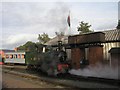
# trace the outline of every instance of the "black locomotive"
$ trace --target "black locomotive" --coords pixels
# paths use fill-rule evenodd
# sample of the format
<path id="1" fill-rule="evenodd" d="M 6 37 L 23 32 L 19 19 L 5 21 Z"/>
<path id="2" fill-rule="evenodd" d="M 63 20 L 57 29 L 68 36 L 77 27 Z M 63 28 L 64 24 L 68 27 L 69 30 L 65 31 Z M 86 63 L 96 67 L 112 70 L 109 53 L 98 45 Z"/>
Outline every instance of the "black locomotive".
<path id="1" fill-rule="evenodd" d="M 63 73 L 68 73 L 69 67 L 69 65 L 67 61 L 67 56 L 66 52 L 61 49 L 61 45 L 60 44 L 62 43 L 59 43 L 58 46 L 58 50 L 51 50 L 53 49 L 46 51 L 48 52 L 40 53 L 36 51 L 30 52 L 26 52 L 26 59 L 27 69 L 32 69 L 44 72 L 48 74 L 49 75 L 55 75 L 53 76 Z"/>

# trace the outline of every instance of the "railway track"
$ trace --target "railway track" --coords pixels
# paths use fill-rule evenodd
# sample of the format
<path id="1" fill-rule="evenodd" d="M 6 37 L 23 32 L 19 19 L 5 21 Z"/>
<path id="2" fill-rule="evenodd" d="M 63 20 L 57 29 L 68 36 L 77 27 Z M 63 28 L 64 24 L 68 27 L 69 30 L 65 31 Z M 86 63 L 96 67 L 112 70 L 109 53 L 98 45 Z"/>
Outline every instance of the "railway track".
<path id="1" fill-rule="evenodd" d="M 95 83 L 101 83 L 109 85 L 118 86 L 119 86 L 120 80 L 112 79 L 103 78 L 89 77 L 82 76 L 72 75 L 68 73 L 69 74 L 61 74 L 56 77 L 52 76 L 47 76 L 47 74 L 39 72 L 39 73 L 36 71 L 28 71 L 27 72 L 26 67 L 22 66 L 24 67 L 18 66 L 10 66 L 12 67 L 8 66 L 10 67 L 3 67 L 10 70 L 11 70 L 20 72 L 25 73 L 35 74 L 41 77 L 53 78 L 53 79 L 68 80 L 79 81 L 88 82 L 95 82 L 93 83 L 97 82 Z"/>
<path id="2" fill-rule="evenodd" d="M 94 77 L 90 77 L 80 76 L 68 74 L 67 74 L 63 76 L 59 76 L 62 77 L 64 78 L 62 79 L 66 78 L 64 79 L 69 79 L 74 80 L 81 81 L 94 82 L 107 84 L 111 85 L 115 85 L 118 86 L 120 82 L 119 80 L 113 79 L 102 78 Z"/>
<path id="3" fill-rule="evenodd" d="M 58 79 L 68 80 L 81 81 L 93 82 L 106 84 L 111 85 L 119 86 L 120 80 L 114 79 L 103 78 L 93 77 L 80 76 L 69 74 L 70 73 L 64 74 L 60 74 L 55 77 L 56 76 L 49 76 L 45 73 L 40 73 L 42 72 L 38 73 L 37 74 L 44 77 L 54 78 L 56 79 L 60 78 Z"/>

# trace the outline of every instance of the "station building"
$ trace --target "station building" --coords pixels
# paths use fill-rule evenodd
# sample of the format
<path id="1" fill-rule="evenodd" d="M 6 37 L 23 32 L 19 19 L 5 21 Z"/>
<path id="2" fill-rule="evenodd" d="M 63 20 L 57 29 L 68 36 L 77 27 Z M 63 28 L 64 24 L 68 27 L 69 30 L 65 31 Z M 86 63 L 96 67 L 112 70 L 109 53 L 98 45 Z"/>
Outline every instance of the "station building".
<path id="1" fill-rule="evenodd" d="M 71 48 L 71 54 L 72 64 L 73 68 L 76 68 L 77 69 L 81 67 L 80 65 L 80 61 L 81 62 L 84 60 L 90 64 L 88 65 L 94 66 L 98 63 L 102 64 L 106 64 L 110 66 L 114 66 L 118 67 L 118 63 L 120 65 L 118 62 L 120 57 L 119 52 L 118 52 L 120 49 L 120 37 L 119 39 L 120 34 L 120 30 L 118 29 L 114 29 L 116 30 L 112 30 L 101 32 L 96 32 L 90 33 L 79 35 L 70 36 L 68 39 L 68 44 L 70 44 Z M 114 54 L 112 54 L 113 52 L 113 48 L 114 50 Z"/>
<path id="2" fill-rule="evenodd" d="M 72 68 L 78 69 L 82 67 L 81 63 L 85 63 L 89 65 L 94 66 L 98 63 L 103 64 L 114 67 L 114 66 L 117 67 L 120 65 L 119 61 L 118 63 L 120 56 L 120 29 L 113 29 L 115 30 L 111 30 L 99 32 L 95 32 L 83 34 L 74 35 L 70 36 L 66 36 L 56 37 L 51 40 L 45 44 L 48 45 L 49 45 L 55 48 L 56 49 L 58 45 L 58 43 L 57 41 L 61 40 L 63 45 L 62 45 L 64 50 L 67 52 L 68 59 L 71 60 Z"/>

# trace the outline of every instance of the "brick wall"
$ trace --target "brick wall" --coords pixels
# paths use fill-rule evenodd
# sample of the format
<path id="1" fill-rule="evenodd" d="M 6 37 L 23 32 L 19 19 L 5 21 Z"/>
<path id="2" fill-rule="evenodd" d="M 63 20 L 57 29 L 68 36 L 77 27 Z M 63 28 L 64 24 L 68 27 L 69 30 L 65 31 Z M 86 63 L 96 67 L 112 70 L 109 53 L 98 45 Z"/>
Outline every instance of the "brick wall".
<path id="1" fill-rule="evenodd" d="M 89 65 L 93 66 L 97 63 L 102 63 L 103 59 L 103 47 L 99 46 L 93 46 L 95 47 L 90 47 L 89 50 L 89 58 L 88 56 L 89 61 Z"/>
<path id="2" fill-rule="evenodd" d="M 78 48 L 75 48 L 71 49 L 71 54 L 72 64 L 72 68 L 78 69 L 79 67 L 80 69 L 80 49 Z"/>
<path id="3" fill-rule="evenodd" d="M 103 47 L 101 46 L 92 46 L 94 47 L 89 47 L 88 54 L 89 52 L 88 57 L 89 58 L 87 58 L 89 62 L 89 65 L 94 66 L 98 63 L 102 63 L 103 59 Z M 81 68 L 80 64 L 80 60 L 84 59 L 82 58 L 85 57 L 85 48 L 72 48 L 71 51 L 72 66 L 72 68 L 77 69 Z"/>

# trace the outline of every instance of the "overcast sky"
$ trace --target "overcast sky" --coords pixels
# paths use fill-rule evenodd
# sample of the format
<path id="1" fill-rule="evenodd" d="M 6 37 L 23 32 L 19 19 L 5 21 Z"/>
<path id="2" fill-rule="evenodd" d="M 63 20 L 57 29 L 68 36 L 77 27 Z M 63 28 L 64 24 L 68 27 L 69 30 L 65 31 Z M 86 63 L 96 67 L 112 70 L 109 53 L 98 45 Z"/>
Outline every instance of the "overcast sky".
<path id="1" fill-rule="evenodd" d="M 71 1 L 63 0 L 66 2 L 58 2 L 55 0 L 48 1 L 46 0 L 44 2 L 36 0 L 34 0 L 35 2 L 32 0 L 26 1 L 28 0 L 21 0 L 21 2 L 17 2 L 16 0 L 11 0 L 11 2 L 8 1 L 10 0 L 4 0 L 4 3 L 3 0 L 0 4 L 0 22 L 0 29 L 1 29 L 0 33 L 2 34 L 0 40 L 2 42 L 2 46 L 0 46 L 0 48 L 13 49 L 13 48 L 21 45 L 27 42 L 28 40 L 31 41 L 37 42 L 38 40 L 37 41 L 38 34 L 42 34 L 43 32 L 47 33 L 50 37 L 54 37 L 56 31 L 60 32 L 61 31 L 65 32 L 65 34 L 68 34 L 70 32 L 73 34 L 78 34 L 77 27 L 80 21 L 88 22 L 88 23 L 92 25 L 91 29 L 93 29 L 95 31 L 99 31 L 115 29 L 117 25 L 118 19 L 118 0 L 111 0 L 111 2 L 108 2 L 108 0 L 99 2 L 99 0 L 91 0 L 91 2 L 88 2 L 88 0 L 84 0 L 87 2 L 81 2 L 77 0 L 73 2 Z M 69 13 L 70 10 L 71 26 L 71 30 L 69 30 L 67 22 L 67 18 Z"/>

